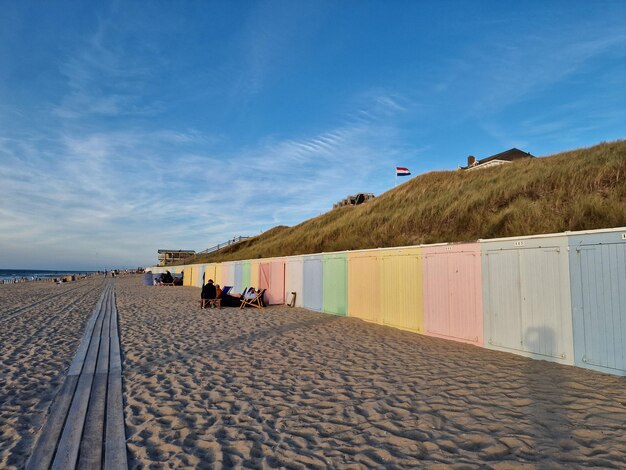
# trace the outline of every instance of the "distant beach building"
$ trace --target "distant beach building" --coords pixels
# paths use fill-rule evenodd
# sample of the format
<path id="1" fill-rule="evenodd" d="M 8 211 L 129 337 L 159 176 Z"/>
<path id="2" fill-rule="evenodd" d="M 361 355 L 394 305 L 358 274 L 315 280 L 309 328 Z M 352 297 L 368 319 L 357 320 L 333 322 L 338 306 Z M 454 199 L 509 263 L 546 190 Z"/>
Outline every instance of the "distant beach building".
<path id="1" fill-rule="evenodd" d="M 474 156 L 468 156 L 467 162 L 467 166 L 458 168 L 462 170 L 468 170 L 481 169 L 510 163 L 517 160 L 528 158 L 536 158 L 528 152 L 525 152 L 516 148 L 511 149 L 478 161 Z"/>
<path id="2" fill-rule="evenodd" d="M 344 206 L 349 205 L 358 205 L 368 201 L 374 199 L 375 197 L 373 193 L 359 193 L 354 195 L 350 195 L 338 202 L 333 205 L 333 209 Z"/>
<path id="3" fill-rule="evenodd" d="M 158 249 L 158 266 L 167 266 L 195 255 L 195 250 L 172 250 Z"/>

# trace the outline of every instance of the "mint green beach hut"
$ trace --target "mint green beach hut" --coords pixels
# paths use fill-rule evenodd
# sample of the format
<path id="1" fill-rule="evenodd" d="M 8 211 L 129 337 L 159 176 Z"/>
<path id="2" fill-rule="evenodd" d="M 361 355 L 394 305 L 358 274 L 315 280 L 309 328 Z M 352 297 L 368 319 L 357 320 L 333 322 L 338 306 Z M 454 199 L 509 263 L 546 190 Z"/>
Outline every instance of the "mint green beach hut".
<path id="1" fill-rule="evenodd" d="M 245 287 L 251 287 L 251 264 L 249 260 L 245 260 L 247 261 L 242 261 L 242 265 L 241 263 L 242 269 L 242 286 Z"/>
<path id="2" fill-rule="evenodd" d="M 348 306 L 348 265 L 346 252 L 324 254 L 323 263 L 323 311 L 327 313 L 343 316 L 347 316 Z"/>

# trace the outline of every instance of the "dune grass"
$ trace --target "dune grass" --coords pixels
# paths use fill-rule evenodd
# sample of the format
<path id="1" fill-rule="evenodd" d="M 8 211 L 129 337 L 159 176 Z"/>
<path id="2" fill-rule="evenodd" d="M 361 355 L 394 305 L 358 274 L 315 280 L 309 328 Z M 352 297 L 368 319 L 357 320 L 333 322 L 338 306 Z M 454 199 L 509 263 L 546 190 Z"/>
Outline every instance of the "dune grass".
<path id="1" fill-rule="evenodd" d="M 626 226 L 626 141 L 616 141 L 545 157 L 525 160 L 483 170 L 432 172 L 416 177 L 363 205 L 341 207 L 292 227 L 278 226 L 258 236 L 208 255 L 199 255 L 185 264 L 259 258 L 345 250 L 422 244 L 427 243 L 472 241 L 480 239 Z"/>

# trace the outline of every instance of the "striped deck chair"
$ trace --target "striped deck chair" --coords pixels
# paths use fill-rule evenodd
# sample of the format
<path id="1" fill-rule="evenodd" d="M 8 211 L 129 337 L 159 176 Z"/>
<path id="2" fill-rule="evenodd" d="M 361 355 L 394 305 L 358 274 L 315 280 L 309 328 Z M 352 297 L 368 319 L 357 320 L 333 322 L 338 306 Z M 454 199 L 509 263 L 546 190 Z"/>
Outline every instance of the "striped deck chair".
<path id="1" fill-rule="evenodd" d="M 263 299 L 266 289 L 263 289 L 256 293 L 254 297 L 246 298 L 242 298 L 241 304 L 240 308 L 243 309 L 248 305 L 255 308 L 264 308 L 265 304 Z"/>

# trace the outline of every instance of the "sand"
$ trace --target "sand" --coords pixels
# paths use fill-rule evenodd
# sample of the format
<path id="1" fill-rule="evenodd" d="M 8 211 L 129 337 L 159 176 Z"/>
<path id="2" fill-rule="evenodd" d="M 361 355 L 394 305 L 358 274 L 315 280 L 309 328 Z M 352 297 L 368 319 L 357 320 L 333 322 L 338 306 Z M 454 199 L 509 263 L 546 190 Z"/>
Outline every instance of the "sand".
<path id="1" fill-rule="evenodd" d="M 60 386 L 82 336 L 86 321 L 101 292 L 102 278 L 91 278 L 61 285 L 50 282 L 40 282 L 0 285 L 0 468 L 23 468 L 31 452 L 38 432 L 43 425 L 49 407 Z M 66 293 L 37 305 L 32 309 L 25 310 L 30 305 L 61 293 Z"/>
<path id="2" fill-rule="evenodd" d="M 263 311 L 231 309 L 199 310 L 197 288 L 141 286 L 138 278 L 117 281 L 117 296 L 124 361 L 125 410 L 129 456 L 131 468 L 483 468 L 570 468 L 574 467 L 623 468 L 626 457 L 626 379 L 590 371 L 511 355 L 418 335 L 349 318 L 341 318 L 295 308 L 273 307 Z"/>
<path id="3" fill-rule="evenodd" d="M 142 286 L 140 276 L 115 279 L 124 362 L 124 395 L 127 444 L 131 468 L 574 468 L 578 467 L 623 468 L 626 460 L 626 378 L 494 352 L 346 318 L 291 308 L 199 310 L 197 288 Z M 59 286 L 47 283 L 0 285 L 0 468 L 23 468 L 80 340 L 87 320 L 101 292 L 102 277 Z M 20 309 L 65 290 L 66 294 L 24 312 Z"/>

